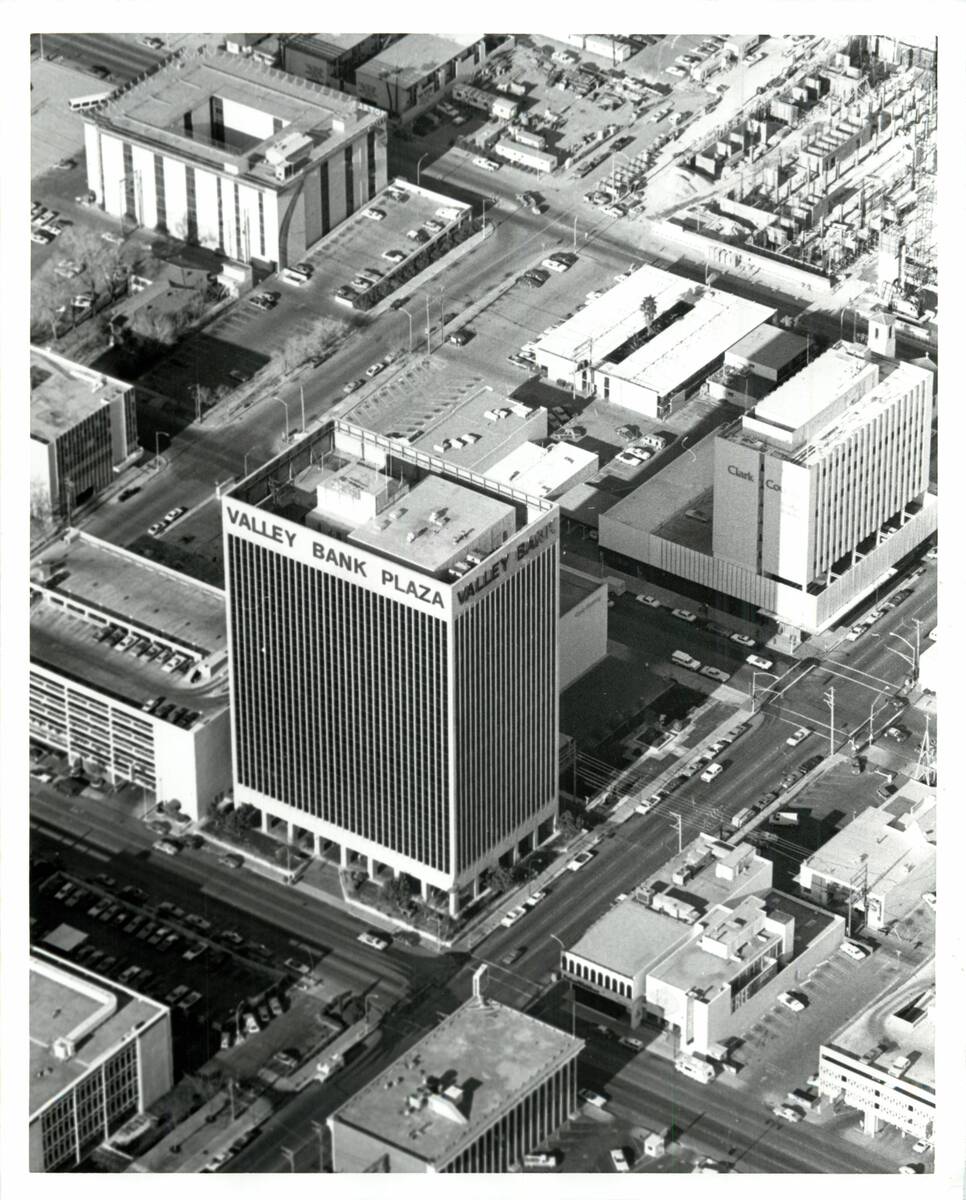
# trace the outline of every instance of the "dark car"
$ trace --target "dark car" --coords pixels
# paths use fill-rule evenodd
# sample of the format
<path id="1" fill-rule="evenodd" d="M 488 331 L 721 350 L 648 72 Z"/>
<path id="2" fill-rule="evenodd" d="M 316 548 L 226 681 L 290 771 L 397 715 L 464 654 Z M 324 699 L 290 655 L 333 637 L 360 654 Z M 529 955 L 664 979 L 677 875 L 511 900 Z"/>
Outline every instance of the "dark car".
<path id="1" fill-rule="evenodd" d="M 799 768 L 799 774 L 803 777 L 820 765 L 823 760 L 822 755 L 814 755 L 804 761 Z"/>
<path id="2" fill-rule="evenodd" d="M 900 744 L 906 741 L 911 736 L 909 730 L 901 726 L 892 726 L 885 730 L 885 737 Z"/>
<path id="3" fill-rule="evenodd" d="M 111 75 L 110 71 L 102 65 L 92 65 L 90 68 L 91 73 L 96 77 L 103 80 L 106 80 L 110 79 Z"/>
<path id="4" fill-rule="evenodd" d="M 142 490 L 140 486 L 132 486 L 126 488 L 119 493 L 118 498 L 118 502 L 124 502 L 136 495 Z"/>
<path id="5" fill-rule="evenodd" d="M 799 776 L 796 772 L 789 772 L 780 780 L 779 789 L 783 791 L 788 789 L 796 782 Z"/>
<path id="6" fill-rule="evenodd" d="M 463 329 L 454 332 L 448 335 L 447 341 L 452 344 L 461 347 L 465 345 L 475 336 L 473 332 Z"/>
<path id="7" fill-rule="evenodd" d="M 522 957 L 525 952 L 526 946 L 517 946 L 512 950 L 503 955 L 500 961 L 502 966 L 510 966 L 517 962 Z"/>

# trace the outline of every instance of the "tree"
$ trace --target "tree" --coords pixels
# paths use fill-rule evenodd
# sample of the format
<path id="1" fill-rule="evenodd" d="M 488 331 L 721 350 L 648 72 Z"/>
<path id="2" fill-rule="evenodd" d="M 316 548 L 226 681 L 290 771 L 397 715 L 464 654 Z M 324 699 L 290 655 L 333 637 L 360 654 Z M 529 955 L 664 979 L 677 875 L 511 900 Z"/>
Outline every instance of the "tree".
<path id="1" fill-rule="evenodd" d="M 656 301 L 652 295 L 647 295 L 642 300 L 640 306 L 640 310 L 645 322 L 645 329 L 649 329 L 656 318 L 657 312 Z"/>
<path id="2" fill-rule="evenodd" d="M 409 878 L 401 875 L 388 881 L 383 888 L 383 894 L 389 903 L 401 912 L 408 912 L 413 906 L 413 884 Z"/>
<path id="3" fill-rule="evenodd" d="M 560 812 L 557 822 L 557 828 L 563 842 L 567 842 L 574 838 L 579 831 L 579 827 L 575 817 L 571 812 L 565 810 Z"/>
<path id="4" fill-rule="evenodd" d="M 508 869 L 497 863 L 489 868 L 485 871 L 483 880 L 485 885 L 495 892 L 505 892 L 510 885 L 511 881 L 511 875 Z"/>
<path id="5" fill-rule="evenodd" d="M 69 307 L 73 291 L 68 282 L 54 276 L 41 276 L 32 280 L 31 293 L 31 323 L 37 325 L 45 325 L 49 327 L 51 340 L 56 342 L 59 336 L 58 309 L 65 306 Z"/>

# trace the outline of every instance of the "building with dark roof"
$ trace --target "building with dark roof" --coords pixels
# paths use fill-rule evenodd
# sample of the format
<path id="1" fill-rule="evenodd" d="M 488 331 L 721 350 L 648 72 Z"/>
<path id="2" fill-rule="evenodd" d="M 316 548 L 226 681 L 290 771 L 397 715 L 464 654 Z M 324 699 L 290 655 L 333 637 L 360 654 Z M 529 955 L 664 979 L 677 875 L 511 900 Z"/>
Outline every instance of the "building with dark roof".
<path id="1" fill-rule="evenodd" d="M 253 56 L 220 51 L 191 57 L 176 55 L 155 72 L 115 92 L 108 102 L 84 114 L 88 184 L 104 211 L 218 250 L 235 260 L 283 266 L 302 257 L 306 250 L 353 212 L 370 201 L 387 182 L 385 114 L 332 89 L 262 64 Z"/>
<path id="2" fill-rule="evenodd" d="M 484 34 L 415 33 L 406 35 L 389 45 L 355 70 L 356 94 L 363 100 L 388 111 L 391 116 L 408 120 L 437 103 L 456 81 L 470 81 L 486 59 L 486 47 Z"/>

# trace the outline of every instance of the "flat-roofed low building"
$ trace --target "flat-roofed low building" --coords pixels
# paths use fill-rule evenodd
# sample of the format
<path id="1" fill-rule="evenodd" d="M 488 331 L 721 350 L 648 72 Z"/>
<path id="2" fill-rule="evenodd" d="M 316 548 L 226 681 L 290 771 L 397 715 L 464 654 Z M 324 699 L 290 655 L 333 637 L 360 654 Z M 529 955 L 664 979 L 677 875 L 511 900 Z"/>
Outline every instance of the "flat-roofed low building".
<path id="1" fill-rule="evenodd" d="M 599 469 L 599 459 L 596 453 L 581 447 L 559 442 L 544 448 L 528 441 L 484 472 L 487 478 L 510 485 L 529 494 L 557 499 L 570 488 L 593 477 Z"/>
<path id="2" fill-rule="evenodd" d="M 190 56 L 180 52 L 153 73 L 115 91 L 109 101 L 84 114 L 88 186 L 105 212 L 145 227 L 167 231 L 239 261 L 284 266 L 303 257 L 306 250 L 349 215 L 373 199 L 386 182 L 386 114 L 340 92 L 259 63 L 254 57 L 220 51 Z"/>
<path id="3" fill-rule="evenodd" d="M 808 351 L 808 340 L 802 336 L 769 324 L 763 324 L 733 345 L 724 355 L 724 366 L 739 370 L 746 370 L 758 377 L 775 384 L 782 383 L 806 363 Z"/>
<path id="4" fill-rule="evenodd" d="M 130 782 L 151 792 L 158 801 L 179 800 L 185 813 L 196 818 L 231 790 L 225 603 L 222 591 L 93 537 L 73 531 L 35 558 L 31 569 L 29 730 L 31 738 L 61 751 L 91 777 L 115 784 Z M 113 626 L 112 638 L 128 638 L 124 653 L 107 638 Z"/>
<path id="5" fill-rule="evenodd" d="M 30 347 L 30 438 L 31 510 L 35 516 L 55 515 L 69 520 L 75 511 L 101 493 L 140 453 L 137 437 L 136 391 L 134 385 L 113 378 L 44 349 Z"/>
<path id="6" fill-rule="evenodd" d="M 40 1172 L 69 1169 L 80 1164 L 93 1149 L 135 1113 L 140 1113 L 173 1087 L 173 1072 L 170 1009 L 41 949 L 34 949 L 29 960 L 30 1077 L 29 1082 L 29 1170 Z"/>
<path id="7" fill-rule="evenodd" d="M 486 60 L 485 36 L 481 34 L 414 33 L 405 35 L 383 49 L 374 57 L 355 67 L 356 93 L 362 100 L 386 110 L 391 116 L 409 120 L 439 101 L 457 81 L 469 81 Z"/>
<path id="8" fill-rule="evenodd" d="M 932 1140 L 936 1122 L 935 1059 L 935 960 L 931 960 L 897 990 L 889 989 L 821 1046 L 819 1060 L 819 1091 L 821 1096 L 859 1111 L 862 1115 L 862 1129 L 870 1137 L 887 1125 L 912 1138 Z"/>
<path id="9" fill-rule="evenodd" d="M 370 33 L 347 34 L 319 33 L 302 33 L 283 36 L 281 47 L 281 62 L 284 69 L 294 75 L 339 91 L 354 92 L 356 68 L 377 54 L 382 47 L 393 39 L 393 35 Z"/>
<path id="10" fill-rule="evenodd" d="M 327 1118 L 332 1137 L 333 1168 L 337 1172 L 446 1173 L 500 1173 L 521 1162 L 524 1155 L 544 1143 L 577 1109 L 577 1059 L 584 1041 L 504 1005 L 474 995 Z"/>
<path id="11" fill-rule="evenodd" d="M 722 364 L 725 351 L 774 315 L 775 309 L 694 282 L 658 268 L 643 265 L 536 342 L 535 361 L 545 377 L 587 395 L 595 391 L 604 401 L 655 419 L 665 419 L 690 396 L 697 384 Z"/>
<path id="12" fill-rule="evenodd" d="M 934 891 L 936 879 L 936 789 L 911 780 L 878 808 L 866 808 L 802 863 L 796 880 L 812 901 L 862 912 L 869 930 L 879 931 L 892 927 L 922 903 L 922 894 Z"/>
<path id="13" fill-rule="evenodd" d="M 694 936 L 695 923 L 714 906 L 771 888 L 773 864 L 748 845 L 734 847 L 703 833 L 635 889 L 631 896 L 619 902 L 593 924 L 562 957 L 562 972 L 592 998 L 597 997 L 626 1011 L 632 1027 L 641 1023 L 650 1010 L 645 981 L 672 952 Z"/>

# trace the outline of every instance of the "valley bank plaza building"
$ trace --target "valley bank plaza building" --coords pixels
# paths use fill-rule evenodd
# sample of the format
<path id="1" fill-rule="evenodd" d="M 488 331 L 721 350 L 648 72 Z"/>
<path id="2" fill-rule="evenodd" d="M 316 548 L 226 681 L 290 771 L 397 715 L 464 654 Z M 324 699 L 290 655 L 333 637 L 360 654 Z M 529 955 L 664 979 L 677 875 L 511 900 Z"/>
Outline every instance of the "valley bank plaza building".
<path id="1" fill-rule="evenodd" d="M 557 506 L 343 421 L 331 421 L 232 488 L 222 498 L 229 628 L 235 801 L 259 808 L 266 831 L 284 821 L 289 835 L 309 832 L 317 854 L 338 854 L 340 866 L 364 865 L 373 879 L 410 876 L 426 899 L 455 915 L 483 891 L 486 868 L 516 861 L 553 834 L 557 809 L 557 642 L 559 523 Z"/>

